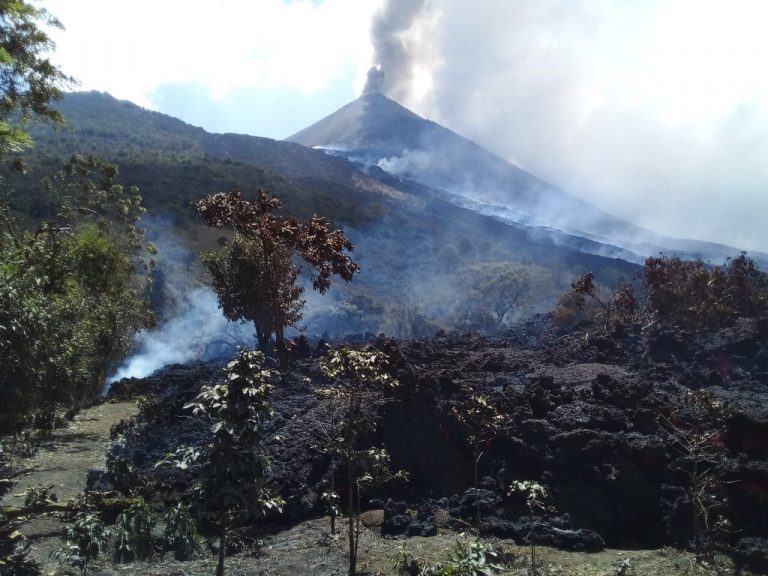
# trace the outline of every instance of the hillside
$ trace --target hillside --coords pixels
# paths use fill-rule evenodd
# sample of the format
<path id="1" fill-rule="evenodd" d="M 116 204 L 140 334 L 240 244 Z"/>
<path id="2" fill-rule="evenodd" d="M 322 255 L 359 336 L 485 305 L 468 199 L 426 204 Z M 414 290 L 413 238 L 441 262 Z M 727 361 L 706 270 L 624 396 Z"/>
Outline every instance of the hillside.
<path id="1" fill-rule="evenodd" d="M 56 132 L 46 127 L 34 128 L 35 148 L 26 156 L 32 173 L 23 179 L 13 178 L 15 208 L 37 217 L 45 214 L 46 202 L 35 179 L 52 171 L 61 159 L 75 152 L 96 154 L 119 164 L 122 183 L 139 185 L 150 215 L 168 217 L 175 231 L 191 252 L 213 247 L 218 234 L 204 229 L 197 221 L 190 204 L 205 195 L 238 187 L 250 195 L 258 186 L 279 195 L 287 212 L 305 216 L 318 212 L 346 229 L 356 247 L 354 254 L 363 270 L 355 284 L 335 292 L 323 302 L 310 301 L 309 312 L 321 314 L 325 324 L 314 331 L 333 333 L 339 318 L 351 310 L 360 317 L 353 330 L 420 335 L 455 324 L 460 314 L 456 307 L 464 300 L 457 272 L 479 262 L 515 261 L 540 266 L 550 272 L 552 280 L 540 289 L 532 309 L 548 309 L 573 277 L 589 269 L 609 285 L 633 275 L 636 268 L 629 252 L 582 237 L 570 237 L 499 219 L 456 204 L 427 186 L 380 171 L 364 171 L 348 160 L 294 143 L 234 134 L 211 134 L 177 120 L 101 93 L 69 93 L 59 106 L 67 125 Z"/>
<path id="2" fill-rule="evenodd" d="M 372 93 L 361 97 L 292 136 L 288 140 L 328 151 L 332 155 L 345 158 L 373 174 L 387 173 L 429 187 L 435 193 L 455 204 L 507 222 L 522 225 L 555 242 L 581 251 L 619 257 L 638 262 L 661 251 L 680 253 L 689 258 L 701 258 L 717 263 L 736 253 L 737 249 L 714 243 L 668 238 L 642 229 L 603 211 L 519 168 L 451 130 L 419 116 L 380 94 Z M 752 254 L 762 264 L 768 263 L 768 254 Z M 591 239 L 595 244 L 584 243 Z"/>

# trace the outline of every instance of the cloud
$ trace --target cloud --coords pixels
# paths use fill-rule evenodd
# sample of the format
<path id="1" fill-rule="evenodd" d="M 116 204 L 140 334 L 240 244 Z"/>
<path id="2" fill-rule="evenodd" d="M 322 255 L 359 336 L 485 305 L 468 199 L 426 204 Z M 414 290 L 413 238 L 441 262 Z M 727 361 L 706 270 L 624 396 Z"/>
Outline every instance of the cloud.
<path id="1" fill-rule="evenodd" d="M 459 132 L 535 174 L 619 216 L 668 235 L 707 239 L 768 252 L 768 228 L 763 224 L 768 202 L 768 93 L 768 78 L 762 71 L 768 56 L 768 39 L 761 27 L 768 17 L 768 5 L 758 0 L 725 3 L 682 0 L 635 3 L 584 0 L 492 1 L 468 3 L 457 0 L 436 0 L 431 52 L 422 48 L 407 55 L 412 59 L 400 68 L 422 67 L 431 79 L 431 89 L 425 94 L 408 75 L 402 76 L 411 89 L 399 82 L 390 93 L 412 109 Z"/>
<path id="2" fill-rule="evenodd" d="M 267 0 L 232 0 L 216 5 L 200 0 L 149 0 L 82 2 L 67 0 L 48 0 L 46 7 L 64 23 L 66 31 L 54 34 L 57 46 L 54 58 L 66 72 L 81 80 L 83 89 L 107 90 L 114 96 L 126 99 L 147 107 L 153 107 L 152 94 L 163 84 L 203 83 L 213 100 L 223 101 L 233 90 L 254 86 L 267 90 L 289 87 L 308 93 L 320 91 L 346 72 L 351 64 L 360 72 L 355 84 L 361 89 L 371 57 L 371 49 L 368 31 L 370 18 L 381 0 L 327 0 L 323 2 Z"/>

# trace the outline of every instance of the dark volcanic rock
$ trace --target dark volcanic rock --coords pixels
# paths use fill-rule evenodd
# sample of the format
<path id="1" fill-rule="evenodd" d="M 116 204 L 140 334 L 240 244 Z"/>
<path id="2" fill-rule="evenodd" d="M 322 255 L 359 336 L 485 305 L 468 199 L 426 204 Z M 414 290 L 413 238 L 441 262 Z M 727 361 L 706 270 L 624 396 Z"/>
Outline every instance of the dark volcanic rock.
<path id="1" fill-rule="evenodd" d="M 744 564 L 750 568 L 755 570 L 759 570 L 764 572 L 768 571 L 768 539 L 752 537 L 749 537 L 740 539 L 733 551 L 734 558 L 740 563 Z"/>
<path id="2" fill-rule="evenodd" d="M 465 530 L 473 524 L 479 501 L 484 532 L 523 541 L 532 530 L 524 500 L 506 494 L 512 480 L 535 480 L 548 486 L 557 516 L 535 525 L 537 542 L 571 549 L 596 550 L 605 546 L 687 545 L 692 538 L 691 508 L 686 477 L 672 464 L 680 462 L 680 452 L 659 424 L 659 416 L 686 417 L 686 395 L 693 389 L 706 389 L 726 407 L 725 431 L 720 436 L 727 459 L 724 476 L 725 509 L 739 534 L 742 557 L 757 564 L 768 533 L 768 388 L 761 375 L 768 371 L 768 324 L 748 320 L 712 334 L 694 336 L 674 330 L 630 329 L 602 335 L 567 334 L 534 339 L 520 331 L 502 342 L 471 334 L 444 333 L 433 339 L 402 341 L 382 337 L 369 344 L 389 355 L 391 370 L 400 383 L 381 412 L 377 430 L 366 445 L 387 447 L 393 468 L 410 472 L 408 485 L 382 487 L 370 495 L 386 503 L 383 530 L 386 534 L 429 535 L 436 530 L 432 503 L 436 503 L 451 515 L 445 526 Z M 155 462 L 180 446 L 205 447 L 211 430 L 182 409 L 204 383 L 217 379 L 221 367 L 172 367 L 142 381 L 123 381 L 114 387 L 117 395 L 153 392 L 157 404 L 148 403 L 136 423 L 119 426 L 127 438 L 114 451 L 137 466 L 160 499 L 173 500 L 191 486 L 194 474 L 175 476 L 153 468 Z M 287 502 L 284 518 L 301 519 L 322 510 L 319 495 L 328 489 L 330 460 L 315 447 L 317 423 L 324 419 L 328 405 L 313 391 L 323 382 L 316 366 L 308 360 L 287 371 L 273 398 L 275 417 L 267 429 L 274 485 Z M 471 395 L 481 394 L 499 411 L 503 424 L 500 432 L 484 440 L 479 464 L 480 490 L 473 489 L 475 460 L 469 430 L 457 416 Z M 342 468 L 337 466 L 336 487 L 344 499 L 347 488 Z"/>
<path id="3" fill-rule="evenodd" d="M 451 516 L 464 519 L 473 519 L 479 506 L 481 516 L 491 515 L 495 513 L 496 509 L 501 504 L 501 497 L 496 493 L 490 490 L 482 489 L 469 488 L 461 497 L 455 507 L 448 510 Z"/>
<path id="4" fill-rule="evenodd" d="M 397 535 L 404 534 L 413 521 L 412 517 L 407 511 L 407 504 L 403 501 L 394 501 L 390 498 L 383 507 L 383 520 L 381 529 L 382 535 Z"/>

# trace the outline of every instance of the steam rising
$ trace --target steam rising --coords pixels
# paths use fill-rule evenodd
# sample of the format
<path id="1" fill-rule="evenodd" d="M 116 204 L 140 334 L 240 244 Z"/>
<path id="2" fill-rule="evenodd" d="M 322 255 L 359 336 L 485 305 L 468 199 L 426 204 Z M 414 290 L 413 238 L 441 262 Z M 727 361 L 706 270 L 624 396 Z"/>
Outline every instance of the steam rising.
<path id="1" fill-rule="evenodd" d="M 139 333 L 136 339 L 137 352 L 125 361 L 109 380 L 110 383 L 125 378 L 140 378 L 148 376 L 167 364 L 182 363 L 197 359 L 206 360 L 217 356 L 218 349 L 215 344 L 221 342 L 231 327 L 218 308 L 216 296 L 210 289 L 199 288 L 190 291 L 179 306 L 183 312 L 163 323 L 155 330 Z"/>

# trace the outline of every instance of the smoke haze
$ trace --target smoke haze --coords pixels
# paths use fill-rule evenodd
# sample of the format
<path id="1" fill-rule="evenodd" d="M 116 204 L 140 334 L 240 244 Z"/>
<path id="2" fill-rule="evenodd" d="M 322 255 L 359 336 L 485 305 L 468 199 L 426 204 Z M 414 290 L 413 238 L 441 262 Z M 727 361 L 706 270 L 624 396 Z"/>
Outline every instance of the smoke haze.
<path id="1" fill-rule="evenodd" d="M 389 0 L 374 22 L 372 32 L 376 68 L 369 85 L 422 115 L 450 127 L 532 173 L 620 217 L 668 236 L 704 239 L 768 252 L 768 229 L 763 222 L 768 203 L 768 81 L 761 70 L 768 55 L 768 44 L 761 25 L 768 17 L 768 6 L 761 2 L 703 3 L 684 0 L 638 3 L 543 0 L 537 2 L 436 0 L 427 2 Z"/>
<path id="2" fill-rule="evenodd" d="M 168 219 L 149 215 L 142 219 L 141 224 L 146 230 L 146 238 L 154 243 L 158 249 L 156 272 L 153 279 L 154 287 L 153 307 L 159 320 L 157 328 L 137 333 L 135 341 L 135 350 L 107 380 L 108 384 L 124 378 L 140 378 L 148 376 L 165 365 L 200 360 L 208 360 L 233 354 L 237 345 L 254 345 L 253 327 L 242 323 L 231 322 L 226 319 L 219 308 L 216 294 L 200 282 L 203 275 L 198 256 L 187 249 L 171 231 L 173 227 Z"/>

